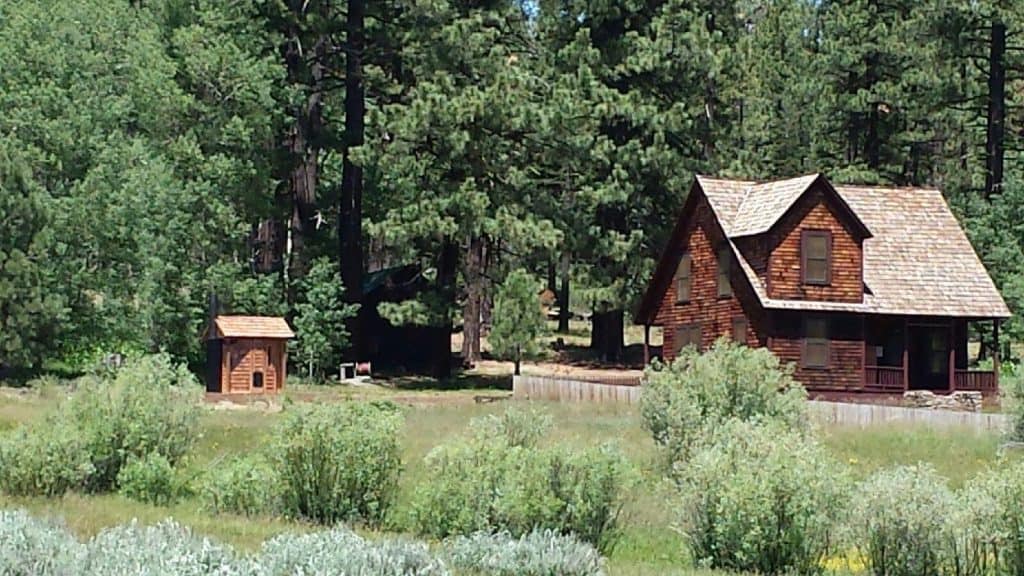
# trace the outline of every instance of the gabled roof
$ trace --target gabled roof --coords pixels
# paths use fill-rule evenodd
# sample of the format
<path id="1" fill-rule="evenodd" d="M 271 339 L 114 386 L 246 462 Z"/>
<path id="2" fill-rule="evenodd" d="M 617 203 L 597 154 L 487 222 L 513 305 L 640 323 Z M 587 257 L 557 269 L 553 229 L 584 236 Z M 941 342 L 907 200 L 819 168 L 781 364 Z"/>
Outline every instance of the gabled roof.
<path id="1" fill-rule="evenodd" d="M 294 334 L 283 317 L 244 316 L 217 316 L 214 321 L 218 337 L 227 338 L 254 338 L 287 339 L 294 338 Z"/>
<path id="2" fill-rule="evenodd" d="M 737 263 L 763 307 L 770 309 L 985 318 L 1007 318 L 1010 312 L 940 191 L 932 189 L 855 186 L 834 186 L 823 176 L 816 174 L 796 178 L 763 183 L 698 176 L 696 181 L 728 238 Z M 854 217 L 854 223 L 863 233 L 865 297 L 863 303 L 771 299 L 762 280 L 735 244 L 734 239 L 768 232 L 812 184 L 819 179 L 837 197 L 839 207 Z M 645 297 L 637 319 L 650 318 L 656 297 Z M 652 290 L 661 290 L 657 275 Z M 675 267 L 673 263 L 661 262 L 659 266 Z"/>

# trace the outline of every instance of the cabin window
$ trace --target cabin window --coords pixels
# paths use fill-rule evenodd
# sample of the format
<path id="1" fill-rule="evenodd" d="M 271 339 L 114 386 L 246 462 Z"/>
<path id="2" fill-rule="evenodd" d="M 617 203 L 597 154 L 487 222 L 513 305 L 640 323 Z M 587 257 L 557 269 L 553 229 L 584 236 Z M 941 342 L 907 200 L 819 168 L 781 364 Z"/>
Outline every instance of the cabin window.
<path id="1" fill-rule="evenodd" d="M 677 352 L 686 346 L 693 346 L 698 352 L 701 348 L 702 331 L 699 323 L 692 323 L 680 326 L 676 329 L 675 338 L 675 348 Z"/>
<path id="2" fill-rule="evenodd" d="M 264 382 L 264 375 L 262 371 L 257 371 L 252 374 L 252 388 L 263 388 Z"/>
<path id="3" fill-rule="evenodd" d="M 718 263 L 717 292 L 719 297 L 728 297 L 732 296 L 732 289 L 730 281 L 730 274 L 732 261 L 730 248 L 724 247 L 718 251 Z"/>
<path id="4" fill-rule="evenodd" d="M 682 255 L 677 269 L 676 278 L 676 303 L 682 303 L 689 302 L 691 297 L 692 277 L 692 256 L 687 253 Z"/>
<path id="5" fill-rule="evenodd" d="M 804 322 L 804 333 L 801 363 L 804 368 L 825 368 L 829 367 L 830 353 L 829 326 L 827 320 L 823 318 L 806 318 Z"/>
<path id="6" fill-rule="evenodd" d="M 831 259 L 832 239 L 831 232 L 824 230 L 806 230 L 802 232 L 801 253 L 801 267 L 804 284 L 827 285 L 831 283 Z"/>
<path id="7" fill-rule="evenodd" d="M 734 342 L 742 344 L 745 344 L 748 327 L 748 323 L 746 317 L 739 317 L 732 320 L 731 331 L 731 337 Z"/>

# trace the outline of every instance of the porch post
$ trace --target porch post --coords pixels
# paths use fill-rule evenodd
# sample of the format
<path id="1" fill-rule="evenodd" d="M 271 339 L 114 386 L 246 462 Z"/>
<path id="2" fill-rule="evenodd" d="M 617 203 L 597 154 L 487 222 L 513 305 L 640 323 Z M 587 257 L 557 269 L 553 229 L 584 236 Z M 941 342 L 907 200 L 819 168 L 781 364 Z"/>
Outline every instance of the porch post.
<path id="1" fill-rule="evenodd" d="M 951 393 L 955 390 L 955 333 L 954 322 L 950 321 L 948 345 L 949 350 L 948 355 L 948 388 Z"/>
<path id="2" fill-rule="evenodd" d="M 909 388 L 909 365 L 908 361 L 909 357 L 909 321 L 905 316 L 904 320 L 903 335 L 904 335 L 902 364 L 903 372 L 903 389 L 905 393 Z"/>
<path id="3" fill-rule="evenodd" d="M 1000 319 L 993 319 L 993 348 L 992 355 L 994 380 L 997 390 L 999 383 L 1000 361 L 999 327 L 1000 325 Z"/>
<path id="4" fill-rule="evenodd" d="M 644 326 L 644 335 L 643 354 L 644 366 L 646 366 L 650 363 L 649 342 L 650 329 L 650 325 L 645 323 Z"/>

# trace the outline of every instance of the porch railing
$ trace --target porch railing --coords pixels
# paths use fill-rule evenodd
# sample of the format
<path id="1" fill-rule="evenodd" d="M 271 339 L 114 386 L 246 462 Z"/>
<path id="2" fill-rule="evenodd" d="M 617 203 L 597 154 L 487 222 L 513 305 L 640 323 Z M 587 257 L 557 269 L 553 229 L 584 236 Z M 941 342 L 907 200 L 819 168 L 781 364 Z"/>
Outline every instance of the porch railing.
<path id="1" fill-rule="evenodd" d="M 997 385 L 994 371 L 988 370 L 988 371 L 957 369 L 955 372 L 955 390 L 979 391 L 986 393 L 993 393 L 997 391 Z"/>
<path id="2" fill-rule="evenodd" d="M 867 391 L 886 392 L 902 392 L 904 389 L 904 371 L 902 366 L 866 366 L 864 370 L 865 379 L 864 386 Z"/>

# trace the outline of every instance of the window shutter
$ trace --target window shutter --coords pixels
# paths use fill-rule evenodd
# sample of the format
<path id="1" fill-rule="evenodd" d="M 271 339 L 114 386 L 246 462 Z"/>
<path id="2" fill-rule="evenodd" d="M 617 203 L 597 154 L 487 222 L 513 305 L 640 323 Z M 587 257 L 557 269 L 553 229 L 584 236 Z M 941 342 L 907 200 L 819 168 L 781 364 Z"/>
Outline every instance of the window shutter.
<path id="1" fill-rule="evenodd" d="M 731 252 L 727 246 L 719 250 L 718 255 L 718 265 L 717 292 L 719 297 L 727 297 L 732 296 L 732 288 L 730 283 L 731 257 Z"/>
<path id="2" fill-rule="evenodd" d="M 691 297 L 692 283 L 692 258 L 690 254 L 686 253 L 681 258 L 677 268 L 676 281 L 676 303 L 682 303 L 689 302 Z"/>
<path id="3" fill-rule="evenodd" d="M 732 319 L 731 334 L 732 340 L 736 343 L 745 344 L 748 330 L 748 323 L 746 317 L 741 317 Z"/>
<path id="4" fill-rule="evenodd" d="M 820 318 L 806 318 L 804 322 L 804 336 L 802 348 L 801 363 L 804 368 L 827 368 L 830 363 L 830 352 L 829 325 L 826 319 Z"/>
<path id="5" fill-rule="evenodd" d="M 807 284 L 826 285 L 831 283 L 831 266 L 832 236 L 829 230 L 804 230 L 801 236 L 801 270 L 803 282 Z"/>

